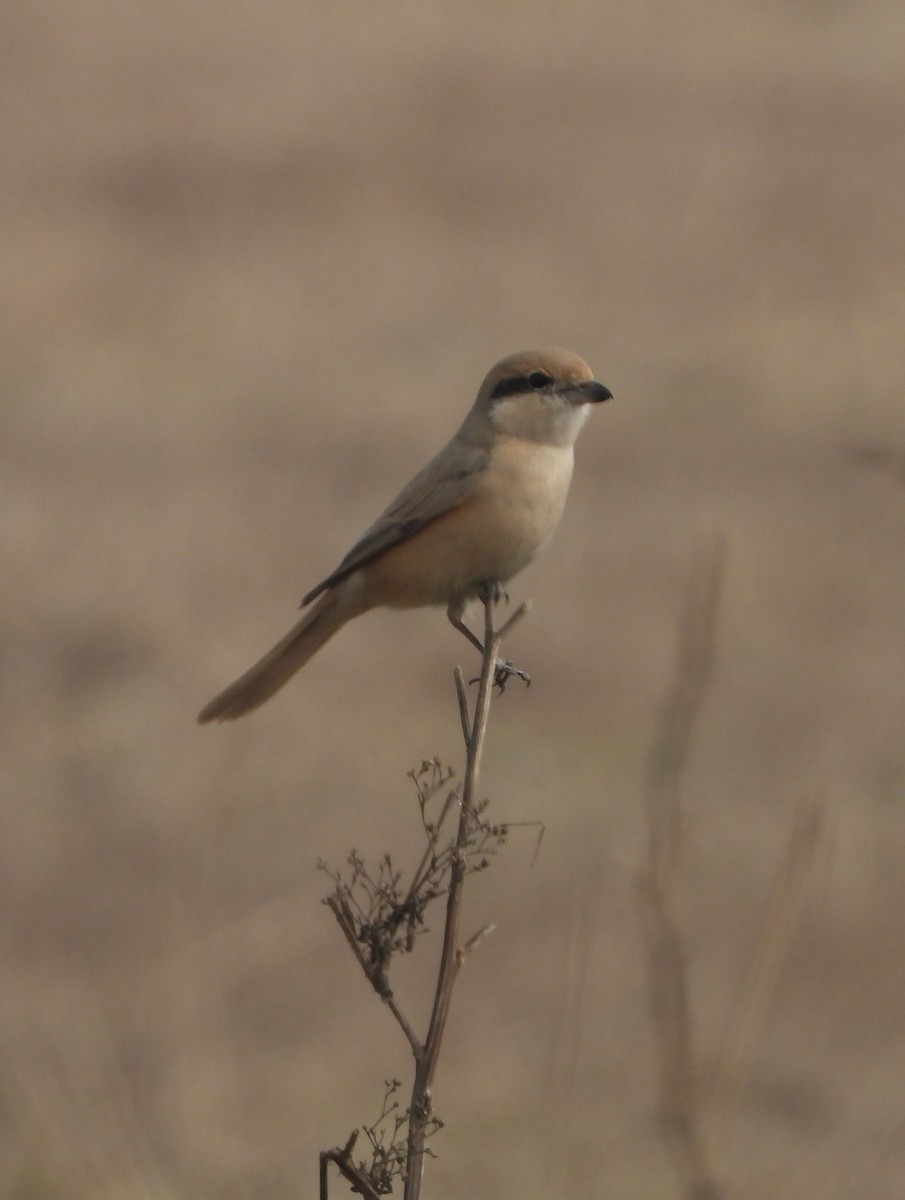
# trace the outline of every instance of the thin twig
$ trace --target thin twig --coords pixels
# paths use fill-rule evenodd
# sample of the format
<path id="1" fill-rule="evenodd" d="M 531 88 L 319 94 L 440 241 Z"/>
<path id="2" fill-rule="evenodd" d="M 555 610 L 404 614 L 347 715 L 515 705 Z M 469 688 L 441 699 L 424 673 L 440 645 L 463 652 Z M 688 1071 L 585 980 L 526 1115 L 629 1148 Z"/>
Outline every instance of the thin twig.
<path id="1" fill-rule="evenodd" d="M 459 951 L 460 965 L 464 963 L 464 959 L 476 949 L 479 943 L 496 931 L 496 923 L 489 923 L 476 932 L 464 945 Z"/>
<path id="2" fill-rule="evenodd" d="M 416 1058 L 422 1051 L 422 1045 L 413 1028 L 396 1001 L 385 974 L 369 961 L 356 934 L 354 922 L 347 901 L 334 894 L 327 897 L 326 902 L 335 916 L 346 939 L 366 977 L 393 1015 L 407 1039 Z"/>
<path id="3" fill-rule="evenodd" d="M 337 894 L 332 894 L 326 898 L 326 902 L 333 913 L 346 939 L 365 975 L 381 996 L 383 995 L 379 982 L 376 978 L 373 967 L 364 952 L 357 936 L 354 922 L 348 902 Z"/>
<path id="4" fill-rule="evenodd" d="M 436 855 L 436 838 L 432 834 L 428 838 L 428 844 L 417 868 L 413 874 L 411 883 L 402 907 L 408 908 L 416 895 L 421 889 Z M 448 813 L 456 798 L 456 794 L 454 790 L 446 798 L 434 828 L 438 831 L 443 827 Z"/>
<path id="5" fill-rule="evenodd" d="M 464 673 L 461 667 L 457 665 L 454 670 L 454 677 L 457 695 L 462 732 L 466 747 L 470 736 L 470 721 Z"/>
<path id="6" fill-rule="evenodd" d="M 351 1155 L 358 1136 L 358 1129 L 351 1134 L 344 1147 L 321 1152 L 320 1157 L 320 1200 L 328 1200 L 328 1166 L 332 1162 L 352 1186 L 354 1191 L 358 1192 L 369 1200 L 381 1200 L 379 1193 L 374 1189 L 366 1175 L 352 1162 Z"/>
<path id="7" fill-rule="evenodd" d="M 506 621 L 497 633 L 497 636 L 500 642 L 509 634 L 514 626 L 531 610 L 531 601 L 527 600 L 522 602 Z"/>
<path id="8" fill-rule="evenodd" d="M 413 1028 L 399 1006 L 394 996 L 391 992 L 384 1000 L 406 1037 L 416 1058 L 421 1053 L 423 1048 L 419 1039 Z"/>

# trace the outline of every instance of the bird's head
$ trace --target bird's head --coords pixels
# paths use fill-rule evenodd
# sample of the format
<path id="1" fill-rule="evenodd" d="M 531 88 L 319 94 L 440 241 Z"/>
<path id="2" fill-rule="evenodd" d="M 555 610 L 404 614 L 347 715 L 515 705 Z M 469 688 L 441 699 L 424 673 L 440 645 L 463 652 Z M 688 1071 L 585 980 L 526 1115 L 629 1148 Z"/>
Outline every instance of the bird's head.
<path id="1" fill-rule="evenodd" d="M 589 414 L 589 406 L 611 398 L 611 390 L 595 380 L 586 362 L 572 352 L 559 349 L 519 352 L 501 360 L 488 373 L 478 394 L 474 412 L 484 414 L 495 432 L 524 440 L 559 446 L 571 446 Z"/>

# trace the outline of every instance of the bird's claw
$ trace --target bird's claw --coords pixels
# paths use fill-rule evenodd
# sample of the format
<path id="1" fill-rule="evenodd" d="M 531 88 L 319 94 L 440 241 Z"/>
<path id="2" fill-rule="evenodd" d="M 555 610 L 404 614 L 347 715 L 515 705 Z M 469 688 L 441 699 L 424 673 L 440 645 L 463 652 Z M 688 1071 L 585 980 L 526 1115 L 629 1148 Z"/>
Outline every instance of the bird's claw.
<path id="1" fill-rule="evenodd" d="M 531 683 L 531 677 L 529 673 L 516 667 L 510 659 L 498 658 L 495 663 L 492 682 L 494 687 L 498 688 L 501 695 L 505 690 L 507 685 L 511 678 L 515 677 L 521 680 L 528 688 Z M 471 685 L 479 682 L 480 676 L 470 680 Z"/>

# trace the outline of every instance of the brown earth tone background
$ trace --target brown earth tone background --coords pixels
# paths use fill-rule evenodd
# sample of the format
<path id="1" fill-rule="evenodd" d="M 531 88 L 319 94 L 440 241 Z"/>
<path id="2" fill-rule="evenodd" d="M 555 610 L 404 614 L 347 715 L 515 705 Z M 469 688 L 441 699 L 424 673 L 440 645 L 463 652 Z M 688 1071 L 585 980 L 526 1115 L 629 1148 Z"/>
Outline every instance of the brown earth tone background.
<path id="1" fill-rule="evenodd" d="M 905 81 L 905 13 L 899 3 L 438 3 L 124 3 L 48 0 L 1 10 L 0 322 L 0 892 L 3 962 L 0 1038 L 0 1198 L 12 1200 L 273 1200 L 316 1193 L 316 1154 L 377 1114 L 384 1078 L 408 1073 L 406 1045 L 363 981 L 326 909 L 316 859 L 418 851 L 418 820 L 406 770 L 429 755 L 460 763 L 451 668 L 469 654 L 439 613 L 372 614 L 344 632 L 276 701 L 233 728 L 196 728 L 194 712 L 292 623 L 296 602 L 458 423 L 489 364 L 519 347 L 562 343 L 583 354 L 615 395 L 584 432 L 568 514 L 550 550 L 510 590 L 535 605 L 508 648 L 535 678 L 494 706 L 483 781 L 498 819 L 546 822 L 538 863 L 529 829 L 468 890 L 465 926 L 499 925 L 462 975 L 434 1099 L 448 1128 L 435 1139 L 427 1196 L 674 1198 L 678 1192 L 656 1122 L 656 1074 L 636 885 L 645 840 L 641 796 L 645 758 L 673 661 L 678 614 L 699 537 L 723 528 L 730 544 L 715 667 L 687 777 L 682 901 L 702 1070 L 716 1062 L 799 805 L 820 801 L 827 831 L 737 1121 L 714 1155 L 732 1197 L 883 1200 L 905 1194 Z M 414 1019 L 424 1011 L 430 972 L 416 961 L 399 974 L 399 993 Z"/>

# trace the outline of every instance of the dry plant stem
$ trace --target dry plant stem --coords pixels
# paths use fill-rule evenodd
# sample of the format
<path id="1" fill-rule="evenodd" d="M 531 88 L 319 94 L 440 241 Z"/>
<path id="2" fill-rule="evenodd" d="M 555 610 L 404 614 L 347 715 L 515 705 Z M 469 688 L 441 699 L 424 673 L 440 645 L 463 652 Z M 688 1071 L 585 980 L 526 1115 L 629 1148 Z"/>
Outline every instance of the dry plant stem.
<path id="1" fill-rule="evenodd" d="M 502 638 L 527 611 L 527 605 L 522 605 L 498 632 L 493 625 L 493 601 L 488 597 L 484 601 L 485 623 L 482 666 L 474 715 L 470 723 L 461 670 L 456 675 L 457 693 L 466 749 L 466 762 L 456 843 L 457 850 L 451 869 L 444 930 L 437 984 L 427 1035 L 423 1047 L 415 1049 L 416 1067 L 410 1107 L 404 1200 L 420 1200 L 427 1124 L 432 1114 L 431 1090 L 451 1004 L 453 987 L 463 960 L 459 937 L 462 896 L 466 865 L 463 849 L 467 842 L 489 713 L 496 662 Z"/>
<path id="2" fill-rule="evenodd" d="M 454 674 L 462 733 L 467 748 L 471 734 L 469 724 L 469 714 L 464 673 L 461 667 L 456 666 Z"/>
<path id="3" fill-rule="evenodd" d="M 413 874 L 412 881 L 403 906 L 408 907 L 424 880 L 425 872 L 429 867 L 435 851 L 433 844 L 429 841 L 419 866 Z M 451 794 L 446 798 L 437 822 L 437 828 L 443 828 L 449 809 L 455 801 L 455 795 Z"/>
<path id="4" fill-rule="evenodd" d="M 657 1040 L 660 1068 L 660 1113 L 672 1145 L 675 1164 L 685 1200 L 713 1200 L 720 1195 L 713 1178 L 703 1132 L 688 989 L 684 941 L 676 907 L 674 889 L 681 853 L 681 783 L 698 714 L 709 682 L 714 652 L 715 628 L 726 546 L 720 537 L 705 546 L 693 574 L 692 584 L 680 630 L 679 649 L 673 681 L 656 729 L 648 765 L 645 793 L 648 825 L 648 857 L 640 881 L 649 971 L 652 1019 Z"/>
<path id="5" fill-rule="evenodd" d="M 379 1193 L 373 1188 L 368 1178 L 353 1163 L 351 1156 L 358 1134 L 357 1129 L 350 1137 L 344 1147 L 322 1152 L 320 1156 L 319 1191 L 319 1200 L 329 1200 L 329 1166 L 332 1162 L 356 1191 L 368 1200 L 381 1200 Z"/>
<path id="6" fill-rule="evenodd" d="M 326 902 L 331 909 L 353 953 L 367 978 L 391 1012 L 405 1035 L 416 1057 L 421 1051 L 421 1044 L 413 1028 L 399 1006 L 385 980 L 375 968 L 365 953 L 357 936 L 353 917 L 347 902 L 335 895 L 328 897 Z"/>
<path id="7" fill-rule="evenodd" d="M 768 1009 L 800 915 L 807 883 L 820 845 L 823 829 L 823 810 L 819 804 L 802 806 L 796 816 L 785 857 L 773 890 L 769 907 L 762 926 L 741 1001 L 720 1060 L 711 1100 L 720 1138 L 725 1136 L 736 1114 L 757 1043 L 761 1036 Z"/>

